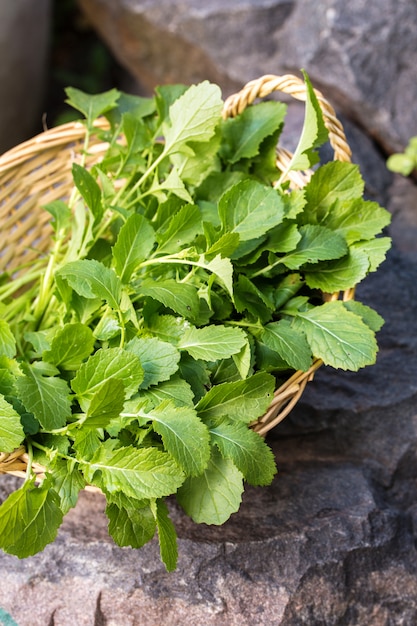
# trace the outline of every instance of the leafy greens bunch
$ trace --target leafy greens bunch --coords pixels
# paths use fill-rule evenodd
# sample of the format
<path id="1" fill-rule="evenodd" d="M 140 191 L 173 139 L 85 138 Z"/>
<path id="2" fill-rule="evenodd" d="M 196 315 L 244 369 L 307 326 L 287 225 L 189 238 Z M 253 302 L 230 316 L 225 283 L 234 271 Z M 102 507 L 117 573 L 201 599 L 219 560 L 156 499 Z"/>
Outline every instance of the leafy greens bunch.
<path id="1" fill-rule="evenodd" d="M 375 333 L 383 322 L 377 313 L 359 302 L 323 301 L 322 294 L 351 288 L 379 266 L 391 242 L 378 236 L 389 221 L 388 213 L 375 203 L 363 199 L 364 184 L 356 165 L 334 162 L 319 166 L 303 190 L 291 190 L 276 167 L 276 145 L 284 123 L 286 105 L 272 101 L 255 104 L 233 119 L 223 119 L 220 88 L 205 81 L 192 87 L 166 86 L 157 89 L 153 98 L 132 97 L 115 90 L 93 96 L 68 88 L 68 102 L 85 116 L 85 143 L 81 161 L 72 165 L 74 186 L 70 197 L 47 205 L 55 232 L 48 255 L 13 276 L 4 275 L 0 284 L 0 450 L 7 453 L 24 444 L 28 457 L 26 480 L 0 507 L 0 548 L 21 558 L 33 555 L 54 539 L 65 513 L 76 504 L 79 491 L 89 484 L 106 494 L 109 532 L 119 546 L 141 547 L 158 533 L 162 560 L 170 571 L 177 563 L 176 534 L 165 499 L 172 494 L 196 523 L 222 524 L 239 508 L 244 484 L 268 485 L 277 471 L 272 453 L 262 438 L 248 426 L 268 409 L 276 386 L 294 370 L 308 370 L 315 357 L 336 368 L 355 370 L 375 362 L 377 348 Z M 327 139 L 321 112 L 307 76 L 306 121 L 289 169 L 306 169 L 317 160 L 316 147 Z M 90 156 L 97 141 L 106 143 L 106 152 L 91 166 Z M 35 461 L 45 468 L 44 478 L 37 485 L 33 468 Z M 95 121 L 102 115 L 109 120 L 106 129 Z"/>

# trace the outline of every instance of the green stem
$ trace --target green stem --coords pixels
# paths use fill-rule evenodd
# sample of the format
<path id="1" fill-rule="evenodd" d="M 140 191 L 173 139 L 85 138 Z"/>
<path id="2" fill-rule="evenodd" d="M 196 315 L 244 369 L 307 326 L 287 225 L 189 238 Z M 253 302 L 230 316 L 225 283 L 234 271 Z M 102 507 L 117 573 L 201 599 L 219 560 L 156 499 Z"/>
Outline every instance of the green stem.
<path id="1" fill-rule="evenodd" d="M 39 290 L 39 294 L 37 300 L 35 301 L 34 312 L 35 324 L 39 324 L 45 312 L 51 297 L 51 291 L 57 259 L 65 233 L 61 233 L 57 238 L 53 249 L 49 257 L 48 264 L 44 275 L 40 283 Z"/>
<path id="2" fill-rule="evenodd" d="M 251 279 L 260 276 L 267 274 L 270 271 L 279 265 L 282 264 L 283 259 L 280 259 L 274 263 L 267 266 L 255 272 L 250 274 L 249 276 Z"/>
<path id="3" fill-rule="evenodd" d="M 177 282 L 183 283 L 187 283 L 195 275 L 196 271 L 196 266 L 195 266 L 188 272 L 189 273 Z"/>
<path id="4" fill-rule="evenodd" d="M 71 461 L 74 461 L 78 463 L 82 462 L 78 460 L 73 457 L 70 456 L 59 452 L 59 451 L 55 450 L 54 451 L 59 458 Z M 52 449 L 42 445 L 37 442 L 33 441 L 32 444 L 33 446 L 47 454 L 50 454 L 51 450 Z"/>
<path id="5" fill-rule="evenodd" d="M 151 265 L 155 265 L 160 263 L 167 264 L 173 263 L 175 264 L 190 265 L 198 267 L 201 267 L 201 263 L 197 262 L 198 261 L 193 261 L 185 257 L 182 259 L 178 258 L 178 256 L 173 254 L 174 255 L 169 255 L 162 257 L 151 258 L 146 260 L 139 264 L 138 268 L 143 268 Z"/>
<path id="6" fill-rule="evenodd" d="M 144 411 L 138 411 L 134 413 L 132 413 L 124 412 L 120 413 L 120 417 L 132 418 L 133 419 L 141 418 L 149 420 L 151 420 L 155 417 L 151 414 L 147 413 Z"/>
<path id="7" fill-rule="evenodd" d="M 257 330 L 262 331 L 263 327 L 259 322 L 255 323 L 251 323 L 242 321 L 234 321 L 230 320 L 225 322 L 226 325 L 235 326 L 246 328 L 253 328 Z"/>
<path id="8" fill-rule="evenodd" d="M 86 124 L 86 130 L 85 134 L 81 160 L 80 165 L 85 168 L 87 154 L 91 133 L 91 129 Z M 68 204 L 69 208 L 73 207 L 79 193 L 77 188 L 74 186 L 69 199 Z"/>
<path id="9" fill-rule="evenodd" d="M 150 175 L 158 166 L 167 155 L 168 154 L 165 148 L 159 156 L 144 173 L 138 181 L 126 192 L 127 189 L 131 182 L 131 179 L 129 179 L 116 195 L 113 200 L 113 205 L 119 205 L 125 207 L 126 203 L 131 197 L 141 186 Z M 121 198 L 123 198 L 124 194 L 126 194 L 124 198 L 123 202 L 121 202 Z"/>
<path id="10" fill-rule="evenodd" d="M 26 443 L 27 452 L 28 456 L 28 460 L 25 479 L 25 482 L 29 480 L 30 479 L 32 474 L 33 456 L 33 447 L 31 441 L 28 439 Z"/>
<path id="11" fill-rule="evenodd" d="M 8 302 L 4 309 L 2 313 L 2 317 L 5 321 L 10 323 L 18 321 L 20 314 L 26 312 L 28 308 L 28 303 L 31 302 L 38 292 L 37 285 L 26 291 L 24 293 Z"/>
<path id="12" fill-rule="evenodd" d="M 45 272 L 45 268 L 43 266 L 42 268 L 28 272 L 14 279 L 8 284 L 0 288 L 0 300 L 6 299 L 10 297 L 17 291 L 40 277 Z"/>
<path id="13" fill-rule="evenodd" d="M 123 316 L 123 315 L 120 309 L 118 309 L 117 312 L 120 324 L 120 328 L 121 332 L 120 341 L 119 347 L 122 348 L 124 347 L 126 332 Z"/>
<path id="14" fill-rule="evenodd" d="M 103 217 L 100 227 L 97 232 L 95 236 L 95 241 L 96 241 L 101 238 L 115 220 L 121 216 L 120 214 L 116 212 L 111 212 L 105 220 Z"/>

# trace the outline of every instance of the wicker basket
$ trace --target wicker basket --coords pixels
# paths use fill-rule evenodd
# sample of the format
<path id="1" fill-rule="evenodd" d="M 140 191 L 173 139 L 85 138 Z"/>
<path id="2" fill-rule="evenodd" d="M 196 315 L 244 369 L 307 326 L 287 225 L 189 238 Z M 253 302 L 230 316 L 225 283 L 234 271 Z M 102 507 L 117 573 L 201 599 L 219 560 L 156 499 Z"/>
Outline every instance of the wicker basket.
<path id="1" fill-rule="evenodd" d="M 50 215 L 40 207 L 57 199 L 67 200 L 73 186 L 71 170 L 72 163 L 81 160 L 85 128 L 81 122 L 66 124 L 44 132 L 30 140 L 19 145 L 0 157 L 0 219 L 1 229 L 0 250 L 0 271 L 11 270 L 23 264 L 29 264 L 49 249 L 52 231 L 49 221 Z M 239 92 L 229 97 L 224 104 L 223 117 L 232 117 L 240 113 L 257 99 L 266 97 L 275 91 L 282 92 L 302 101 L 306 101 L 306 86 L 302 80 L 292 75 L 278 76 L 267 75 L 250 82 Z M 264 435 L 288 415 L 301 396 L 306 386 L 323 362 L 317 358 L 309 370 L 296 372 L 276 390 L 268 411 L 251 426 L 259 434 Z M 324 118 L 335 159 L 349 163 L 351 154 L 343 129 L 332 107 L 319 91 L 315 90 Z M 27 464 L 25 450 L 22 446 L 11 454 L 0 454 L 0 473 L 12 473 L 22 476 Z M 90 143 L 87 164 L 93 164 L 105 152 L 107 145 L 96 139 Z M 277 147 L 277 169 L 284 171 L 292 155 L 285 148 Z M 290 172 L 291 187 L 302 188 L 309 178 L 309 173 Z M 325 300 L 342 298 L 346 300 L 353 298 L 354 289 L 338 294 L 324 294 Z M 107 127 L 107 120 L 98 120 L 97 125 L 103 128 Z M 32 469 L 40 474 L 43 468 L 35 464 Z"/>

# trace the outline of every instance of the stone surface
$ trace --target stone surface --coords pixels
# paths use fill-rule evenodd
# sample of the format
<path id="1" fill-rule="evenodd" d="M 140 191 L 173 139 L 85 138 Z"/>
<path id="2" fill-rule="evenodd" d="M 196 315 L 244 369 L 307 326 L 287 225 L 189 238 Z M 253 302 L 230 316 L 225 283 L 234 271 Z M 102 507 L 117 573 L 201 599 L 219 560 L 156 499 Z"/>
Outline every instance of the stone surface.
<path id="1" fill-rule="evenodd" d="M 380 0 L 374 3 L 363 0 L 326 0 L 319 3 L 308 0 L 235 0 L 226 3 L 216 0 L 78 0 L 86 15 L 111 48 L 114 54 L 146 90 L 151 90 L 156 84 L 168 82 L 194 82 L 207 78 L 220 84 L 226 93 L 239 88 L 247 81 L 265 74 L 298 73 L 301 68 L 306 68 L 315 84 L 323 89 L 327 97 L 338 105 L 339 111 L 352 120 L 386 151 L 398 149 L 406 144 L 410 135 L 417 134 L 417 121 L 413 108 L 417 99 L 417 40 L 415 36 L 417 5 L 413 0 Z"/>
<path id="2" fill-rule="evenodd" d="M 116 547 L 108 536 L 102 495 L 84 492 L 60 529 L 58 539 L 40 554 L 22 561 L 1 553 L 0 607 L 20 626 L 197 626 L 336 626 L 412 626 L 417 623 L 417 381 L 416 371 L 417 245 L 413 249 L 407 236 L 411 227 L 415 228 L 416 189 L 410 181 L 396 178 L 388 193 L 394 218 L 389 233 L 395 235 L 395 246 L 378 272 L 365 280 L 359 291 L 360 298 L 376 307 L 387 321 L 379 336 L 381 349 L 377 365 L 351 375 L 322 368 L 289 418 L 270 434 L 268 440 L 275 453 L 280 471 L 270 487 L 246 489 L 240 511 L 221 528 L 193 524 L 173 501 L 168 504 L 179 535 L 179 570 L 168 575 L 160 561 L 156 540 L 138 551 Z M 17 485 L 14 477 L 0 477 L 0 500 Z"/>
<path id="3" fill-rule="evenodd" d="M 46 76 L 49 38 L 51 1 L 47 0 L 4 0 L 0 5 L 0 57 L 2 61 L 0 68 L 1 99 L 0 108 L 0 153 L 31 136 L 35 130 L 39 132 L 41 128 L 41 105 L 44 93 L 44 87 Z"/>

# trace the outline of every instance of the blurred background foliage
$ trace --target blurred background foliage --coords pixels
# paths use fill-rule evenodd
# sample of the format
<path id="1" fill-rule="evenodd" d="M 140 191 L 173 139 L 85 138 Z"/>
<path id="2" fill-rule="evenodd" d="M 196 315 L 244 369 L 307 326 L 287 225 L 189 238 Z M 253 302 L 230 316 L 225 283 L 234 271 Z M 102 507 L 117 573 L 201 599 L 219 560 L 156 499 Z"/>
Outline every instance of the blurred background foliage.
<path id="1" fill-rule="evenodd" d="M 126 78 L 125 70 L 119 65 L 78 7 L 76 0 L 54 0 L 52 8 L 51 40 L 50 45 L 49 68 L 43 109 L 46 117 L 46 125 L 50 127 L 79 118 L 79 114 L 65 104 L 65 88 L 69 86 L 91 93 L 98 93 L 114 87 L 122 88 L 123 83 Z"/>

